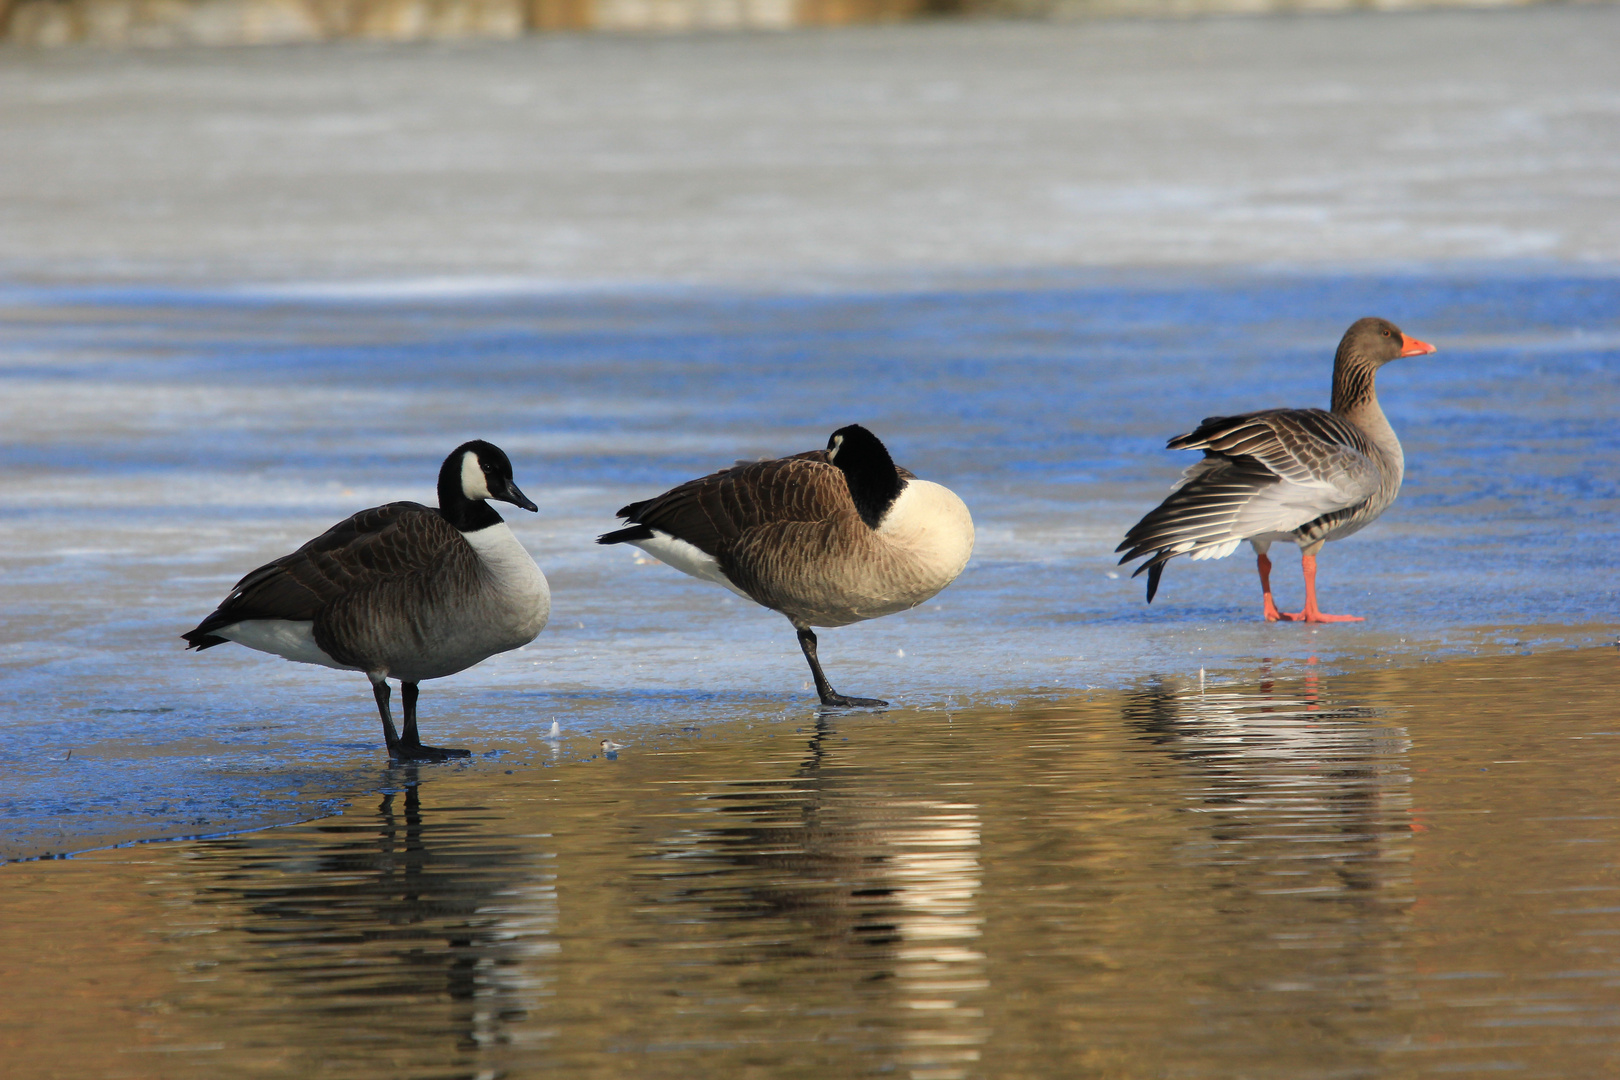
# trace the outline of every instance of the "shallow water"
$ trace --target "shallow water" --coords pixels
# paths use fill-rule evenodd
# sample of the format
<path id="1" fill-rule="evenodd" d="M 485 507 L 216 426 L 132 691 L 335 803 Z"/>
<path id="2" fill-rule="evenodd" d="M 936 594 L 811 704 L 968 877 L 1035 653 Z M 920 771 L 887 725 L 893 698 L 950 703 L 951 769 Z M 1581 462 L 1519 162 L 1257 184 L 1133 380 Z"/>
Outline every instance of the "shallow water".
<path id="1" fill-rule="evenodd" d="M 1620 1055 L 1620 826 L 1612 798 L 1620 767 L 1619 652 L 1608 649 L 1464 660 L 1323 678 L 1294 663 L 1207 680 L 1145 679 L 1130 688 L 1023 705 L 817 717 L 811 712 L 716 722 L 700 703 L 608 758 L 572 729 L 555 749 L 535 738 L 498 760 L 391 772 L 384 795 L 361 796 L 342 817 L 244 835 L 121 849 L 0 869 L 0 1036 L 12 1075 L 128 1077 L 306 1076 L 381 1077 L 661 1076 L 1176 1077 L 1610 1076 Z"/>
<path id="2" fill-rule="evenodd" d="M 1524 272 L 1393 276 L 1263 274 L 1048 277 L 1010 288 L 967 279 L 887 292 L 795 294 L 668 291 L 326 300 L 226 291 L 12 289 L 0 337 L 0 568 L 5 578 L 0 614 L 0 858 L 297 820 L 341 806 L 339 793 L 380 782 L 380 734 L 364 681 L 230 647 L 187 655 L 178 640 L 242 575 L 358 508 L 402 497 L 431 501 L 438 461 L 459 440 L 483 435 L 506 447 L 540 513 L 507 515 L 553 581 L 554 621 L 535 644 L 424 689 L 424 737 L 494 755 L 509 751 L 552 722 L 624 736 L 700 713 L 712 720 L 804 713 L 809 681 L 786 621 L 621 549 L 593 545 L 618 506 L 734 460 L 820 447 L 833 427 L 860 420 L 882 434 L 903 464 L 958 491 L 976 514 L 978 548 L 961 580 L 917 611 L 823 634 L 822 657 L 838 687 L 922 710 L 979 705 L 1312 656 L 1329 671 L 1412 662 L 1412 658 L 1612 641 L 1619 556 L 1620 283 L 1612 277 Z M 1368 616 L 1367 623 L 1314 629 L 1260 622 L 1251 559 L 1171 566 L 1153 606 L 1110 554 L 1125 528 L 1163 495 L 1187 460 L 1162 445 L 1205 415 L 1276 404 L 1325 404 L 1332 349 L 1349 316 L 1382 312 L 1442 351 L 1385 369 L 1380 393 L 1407 450 L 1407 487 L 1385 518 L 1322 555 L 1323 607 Z M 1299 572 L 1285 555 L 1276 576 L 1281 604 L 1299 603 Z"/>

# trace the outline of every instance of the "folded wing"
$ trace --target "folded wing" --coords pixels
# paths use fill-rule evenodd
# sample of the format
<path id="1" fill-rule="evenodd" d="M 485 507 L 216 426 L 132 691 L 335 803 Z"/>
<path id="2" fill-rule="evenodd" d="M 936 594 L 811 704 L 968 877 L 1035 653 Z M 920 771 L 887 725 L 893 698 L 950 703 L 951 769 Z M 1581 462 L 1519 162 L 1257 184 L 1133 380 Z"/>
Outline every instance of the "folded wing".
<path id="1" fill-rule="evenodd" d="M 192 648 L 204 649 L 226 642 L 212 631 L 248 620 L 314 621 L 325 606 L 342 596 L 351 596 L 369 587 L 427 569 L 466 544 L 462 537 L 436 510 L 413 502 L 397 502 L 359 512 L 306 543 L 296 551 L 256 569 L 240 580 L 216 611 L 183 637 Z"/>
<path id="2" fill-rule="evenodd" d="M 788 522 L 816 522 L 845 510 L 853 512 L 841 472 L 828 461 L 826 452 L 817 450 L 792 457 L 742 464 L 685 483 L 651 499 L 627 505 L 617 515 L 633 525 L 601 537 L 602 544 L 651 538 L 654 529 L 684 541 L 717 559 L 753 530 Z"/>
<path id="3" fill-rule="evenodd" d="M 1129 531 L 1117 550 L 1124 553 L 1121 562 L 1152 555 L 1135 573 L 1157 568 L 1173 556 L 1185 554 L 1195 559 L 1225 557 L 1246 539 L 1284 536 L 1325 517 L 1354 511 L 1378 490 L 1381 475 L 1365 433 L 1332 413 L 1314 409 L 1286 409 L 1207 419 L 1194 431 L 1170 441 L 1169 449 L 1203 449 L 1205 458 L 1188 468 L 1170 496 Z"/>

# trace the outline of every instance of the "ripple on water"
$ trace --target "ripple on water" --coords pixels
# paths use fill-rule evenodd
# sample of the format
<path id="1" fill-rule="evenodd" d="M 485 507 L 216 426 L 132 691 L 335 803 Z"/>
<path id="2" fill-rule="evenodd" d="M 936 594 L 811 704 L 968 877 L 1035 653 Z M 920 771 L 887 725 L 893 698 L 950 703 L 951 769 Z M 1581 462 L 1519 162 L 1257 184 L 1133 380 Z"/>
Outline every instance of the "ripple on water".
<path id="1" fill-rule="evenodd" d="M 1498 1071 L 1596 1077 L 1620 1048 L 1619 818 L 1611 812 L 1620 738 L 1613 720 L 1617 656 L 1611 648 L 1319 676 L 1310 664 L 1144 681 L 1131 689 L 1001 708 L 713 719 L 695 705 L 686 722 L 644 731 L 612 761 L 594 754 L 596 735 L 565 728 L 555 747 L 541 739 L 505 761 L 395 771 L 388 793 L 358 798 L 344 816 L 263 832 L 6 867 L 13 886 L 0 893 L 0 944 L 20 967 L 0 991 L 0 1029 L 40 1076 L 70 1057 L 76 1068 L 141 1073 L 140 1054 L 161 1055 L 161 1075 L 590 1075 L 775 1075 L 1061 1076 L 1075 1073 L 1299 1078 Z"/>

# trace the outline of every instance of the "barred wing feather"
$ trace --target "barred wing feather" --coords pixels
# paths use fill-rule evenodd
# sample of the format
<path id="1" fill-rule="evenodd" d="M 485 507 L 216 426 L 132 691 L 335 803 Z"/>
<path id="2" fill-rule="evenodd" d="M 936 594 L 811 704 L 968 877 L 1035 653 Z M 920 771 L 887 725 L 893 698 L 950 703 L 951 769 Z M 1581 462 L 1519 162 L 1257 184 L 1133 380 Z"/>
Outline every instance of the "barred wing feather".
<path id="1" fill-rule="evenodd" d="M 1326 410 L 1271 410 L 1239 416 L 1207 418 L 1196 431 L 1169 441 L 1169 449 L 1203 449 L 1206 457 L 1188 468 L 1168 498 L 1131 529 L 1117 550 L 1125 553 L 1122 562 L 1153 553 L 1137 574 L 1182 553 L 1196 559 L 1226 557 L 1245 539 L 1290 533 L 1320 518 L 1357 506 L 1378 491 L 1380 473 L 1364 433 Z"/>

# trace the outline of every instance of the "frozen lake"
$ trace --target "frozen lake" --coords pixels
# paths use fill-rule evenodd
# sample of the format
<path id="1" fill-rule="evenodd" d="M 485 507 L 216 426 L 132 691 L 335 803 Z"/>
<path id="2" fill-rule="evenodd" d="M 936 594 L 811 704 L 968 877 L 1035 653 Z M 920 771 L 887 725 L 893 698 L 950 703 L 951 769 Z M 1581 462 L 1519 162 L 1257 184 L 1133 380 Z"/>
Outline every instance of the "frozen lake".
<path id="1" fill-rule="evenodd" d="M 427 735 L 495 754 L 526 745 L 556 717 L 569 729 L 631 734 L 650 725 L 786 710 L 809 715 L 813 698 L 787 621 L 622 549 L 593 545 L 619 506 L 735 460 L 818 448 L 833 428 L 858 420 L 884 436 L 901 463 L 960 492 L 978 523 L 975 558 L 955 586 L 916 611 L 823 634 L 822 656 L 837 686 L 933 709 L 1135 684 L 1146 676 L 1244 672 L 1313 657 L 1331 669 L 1612 638 L 1619 557 L 1620 280 L 1575 274 L 1306 275 L 1229 273 L 1215 278 L 1182 274 L 813 295 L 682 290 L 328 301 L 234 292 L 13 290 L 5 338 L 3 715 L 11 851 L 72 844 L 75 833 L 206 832 L 289 813 L 381 766 L 378 727 L 364 681 L 230 647 L 190 656 L 178 640 L 243 574 L 359 508 L 403 497 L 431 502 L 438 461 L 465 437 L 487 437 L 506 449 L 540 513 L 506 515 L 553 582 L 554 621 L 537 642 L 424 691 Z M 1162 496 L 1189 458 L 1162 445 L 1204 416 L 1276 404 L 1325 405 L 1332 352 L 1344 324 L 1363 313 L 1385 314 L 1441 351 L 1385 368 L 1381 397 L 1405 445 L 1409 473 L 1401 498 L 1379 523 L 1322 554 L 1323 604 L 1369 617 L 1365 624 L 1311 628 L 1261 622 L 1251 557 L 1171 565 L 1153 606 L 1111 554 L 1123 531 Z M 1299 604 L 1297 557 L 1282 557 L 1279 601 Z"/>

